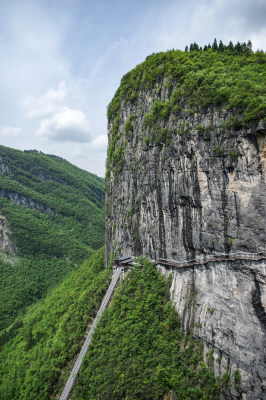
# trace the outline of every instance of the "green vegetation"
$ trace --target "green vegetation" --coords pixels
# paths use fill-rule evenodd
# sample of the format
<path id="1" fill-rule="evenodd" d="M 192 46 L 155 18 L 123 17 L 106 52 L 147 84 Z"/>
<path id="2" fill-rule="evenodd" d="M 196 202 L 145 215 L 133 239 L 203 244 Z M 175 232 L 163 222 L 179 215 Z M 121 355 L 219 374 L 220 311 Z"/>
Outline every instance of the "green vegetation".
<path id="1" fill-rule="evenodd" d="M 154 265 L 145 260 L 141 260 L 144 265 L 143 271 L 132 271 L 117 291 L 111 304 L 104 314 L 85 359 L 74 390 L 73 399 L 88 399 L 95 400 L 99 398 L 103 400 L 122 399 L 132 400 L 137 399 L 153 400 L 161 399 L 172 390 L 175 394 L 175 399 L 219 399 L 219 386 L 212 374 L 203 362 L 202 343 L 183 333 L 180 328 L 179 320 L 170 301 L 168 284 L 164 277 L 158 273 Z"/>
<path id="2" fill-rule="evenodd" d="M 105 223 L 104 204 L 104 183 L 103 179 L 80 169 L 59 157 L 47 155 L 34 151 L 27 151 L 23 152 L 0 146 L 0 157 L 4 167 L 4 171 L 0 176 L 0 213 L 6 217 L 12 236 L 11 238 L 18 248 L 18 254 L 11 264 L 0 261 L 0 331 L 12 323 L 15 317 L 34 301 L 42 297 L 52 285 L 60 281 L 65 274 L 77 263 L 91 255 L 94 250 L 101 247 L 104 243 L 104 227 Z"/>
<path id="3" fill-rule="evenodd" d="M 1 261 L 0 262 L 0 331 L 10 325 L 18 315 L 18 313 L 23 311 L 28 306 L 43 296 L 51 286 L 58 282 L 65 276 L 67 272 L 73 269 L 72 263 L 60 260 L 45 258 L 40 258 L 36 257 L 31 259 L 23 258 L 19 258 L 14 265 Z"/>
<path id="4" fill-rule="evenodd" d="M 265 71 L 266 55 L 261 50 L 253 54 L 251 42 L 234 45 L 230 42 L 228 46 L 216 42 L 201 49 L 196 45 L 188 51 L 173 50 L 148 56 L 145 61 L 123 76 L 121 83 L 113 99 L 108 107 L 108 119 L 111 124 L 111 141 L 109 147 L 107 165 L 109 172 L 111 167 L 116 171 L 116 164 L 113 155 L 124 129 L 126 130 L 128 138 L 134 127 L 134 120 L 126 123 L 125 128 L 120 120 L 120 105 L 128 102 L 134 104 L 139 103 L 141 107 L 143 91 L 160 91 L 164 84 L 169 97 L 164 101 L 155 100 L 151 109 L 144 117 L 144 126 L 146 130 L 152 130 L 145 140 L 145 144 L 153 140 L 157 133 L 161 135 L 159 128 L 164 128 L 168 120 L 196 113 L 200 113 L 210 107 L 217 107 L 224 106 L 235 114 L 225 125 L 222 129 L 240 129 L 244 126 L 253 126 L 261 120 L 265 122 L 266 106 L 266 88 Z M 199 124 L 196 131 L 200 134 L 206 130 Z M 183 135 L 187 129 L 182 129 L 179 133 Z M 210 129 L 205 131 L 210 136 Z"/>
<path id="5" fill-rule="evenodd" d="M 133 127 L 132 122 L 135 121 L 136 117 L 136 115 L 131 115 L 127 121 L 126 120 L 125 125 L 124 129 L 125 127 L 126 136 L 129 137 L 133 130 Z"/>
<path id="6" fill-rule="evenodd" d="M 241 391 L 241 385 L 240 387 L 241 381 L 241 375 L 239 370 L 238 369 L 234 371 L 234 387 L 237 391 Z"/>
<path id="7" fill-rule="evenodd" d="M 237 158 L 238 158 L 240 154 L 235 150 L 231 149 L 227 154 L 227 156 L 233 160 L 237 160 Z"/>
<path id="8" fill-rule="evenodd" d="M 220 146 L 218 146 L 213 149 L 213 150 L 216 155 L 224 155 L 224 149 Z"/>
<path id="9" fill-rule="evenodd" d="M 101 249 L 74 271 L 67 276 L 62 284 L 53 290 L 45 299 L 38 302 L 28 310 L 26 315 L 0 334 L 0 342 L 2 346 L 0 354 L 1 363 L 0 368 L 0 400 L 34 400 L 38 399 L 47 400 L 54 398 L 61 391 L 71 367 L 71 363 L 79 350 L 87 327 L 95 316 L 110 280 L 111 270 L 104 268 L 104 249 Z"/>
<path id="10" fill-rule="evenodd" d="M 1 195 L 0 210 L 7 217 L 15 242 L 19 249 L 19 254 L 28 254 L 32 255 L 47 254 L 59 257 L 66 257 L 75 261 L 83 259 L 92 248 L 98 248 L 103 245 L 104 227 L 104 183 L 103 179 L 80 169 L 60 158 L 39 153 L 35 151 L 29 152 L 22 152 L 0 146 L 0 157 L 11 172 L 0 174 L 0 190 L 7 192 L 15 193 L 41 205 L 44 210 L 36 210 L 16 205 Z"/>
<path id="11" fill-rule="evenodd" d="M 179 320 L 170 301 L 168 283 L 150 262 L 142 260 L 144 266 L 143 271 L 133 271 L 118 288 L 96 331 L 74 390 L 73 399 L 109 400 L 116 399 L 161 399 L 172 390 L 178 400 L 219 399 L 220 386 L 203 361 L 201 342 L 182 332 Z M 47 297 L 28 309 L 27 314 L 18 320 L 0 335 L 1 357 L 0 374 L 0 400 L 44 400 L 55 399 L 61 392 L 84 339 L 84 334 L 96 314 L 111 277 L 111 269 L 104 269 L 104 249 L 101 249 L 74 271 L 70 273 L 58 287 L 53 289 Z"/>
<path id="12" fill-rule="evenodd" d="M 222 376 L 222 383 L 224 387 L 228 387 L 229 386 L 230 378 L 229 370 L 227 370 Z"/>

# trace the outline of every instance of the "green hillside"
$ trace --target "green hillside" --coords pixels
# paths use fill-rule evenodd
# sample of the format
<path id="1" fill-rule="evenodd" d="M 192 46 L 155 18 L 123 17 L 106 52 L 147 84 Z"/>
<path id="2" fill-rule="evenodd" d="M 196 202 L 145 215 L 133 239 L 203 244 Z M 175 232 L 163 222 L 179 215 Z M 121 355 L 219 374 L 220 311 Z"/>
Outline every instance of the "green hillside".
<path id="1" fill-rule="evenodd" d="M 61 285 L 52 290 L 46 298 L 38 302 L 28 310 L 26 315 L 0 334 L 1 358 L 0 373 L 0 400 L 39 399 L 50 399 L 50 395 L 60 391 L 63 384 L 63 378 L 60 379 L 62 369 L 66 367 L 66 373 L 69 373 L 69 364 L 78 351 L 87 326 L 96 314 L 110 279 L 110 269 L 104 269 L 104 250 L 101 249 L 65 278 Z"/>
<path id="2" fill-rule="evenodd" d="M 27 306 L 37 299 L 42 297 L 52 285 L 60 280 L 77 263 L 90 256 L 94 250 L 100 248 L 104 242 L 104 227 L 105 223 L 104 204 L 104 180 L 77 167 L 58 157 L 33 151 L 19 151 L 0 146 L 0 163 L 1 167 L 0 182 L 0 214 L 6 218 L 11 235 L 11 241 L 17 247 L 16 256 L 11 259 L 4 256 L 0 262 L 0 330 L 8 326 L 16 315 Z"/>
<path id="3" fill-rule="evenodd" d="M 108 400 L 117 399 L 146 399 L 159 400 L 172 389 L 179 399 L 217 399 L 219 391 L 219 386 L 203 361 L 201 344 L 180 330 L 179 320 L 169 300 L 169 287 L 164 277 L 158 273 L 155 266 L 145 260 L 143 271 L 133 271 L 117 290 L 110 306 L 105 312 L 97 329 L 75 388 L 73 398 L 78 399 Z M 55 399 L 61 392 L 73 364 L 73 359 L 80 349 L 86 328 L 95 315 L 110 279 L 111 271 L 104 268 L 104 252 L 103 248 L 68 276 L 60 286 L 52 291 L 45 299 L 29 309 L 25 317 L 14 324 L 0 339 L 2 343 L 0 375 L 0 399 L 5 400 L 20 400 Z"/>
<path id="4" fill-rule="evenodd" d="M 106 311 L 87 354 L 78 378 L 78 383 L 74 389 L 73 400 L 101 399 L 106 400 L 126 399 L 131 400 L 155 400 L 164 399 L 167 394 L 171 392 L 175 399 L 185 400 L 219 399 L 220 386 L 208 368 L 203 362 L 202 343 L 187 335 L 182 332 L 179 319 L 170 300 L 169 286 L 165 278 L 159 273 L 151 262 L 143 259 L 143 271 L 132 271 L 122 284 L 112 303 Z"/>

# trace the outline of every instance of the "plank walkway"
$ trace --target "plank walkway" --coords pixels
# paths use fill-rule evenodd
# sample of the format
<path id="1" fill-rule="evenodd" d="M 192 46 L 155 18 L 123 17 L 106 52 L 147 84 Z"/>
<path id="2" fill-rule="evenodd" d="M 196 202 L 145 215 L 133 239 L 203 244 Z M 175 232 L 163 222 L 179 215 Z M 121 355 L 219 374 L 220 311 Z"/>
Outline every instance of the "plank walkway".
<path id="1" fill-rule="evenodd" d="M 235 260 L 256 260 L 266 259 L 266 254 L 265 252 L 255 253 L 239 252 L 237 253 L 212 255 L 210 258 L 194 260 L 190 260 L 178 261 L 159 258 L 159 259 L 155 261 L 156 266 L 157 265 L 164 265 L 179 268 L 183 268 L 192 266 L 197 265 L 203 265 L 210 262 L 230 261 Z"/>
<path id="2" fill-rule="evenodd" d="M 108 304 L 118 280 L 120 276 L 121 270 L 119 267 L 115 272 L 113 276 L 112 280 L 102 302 L 97 314 L 91 327 L 77 359 L 74 365 L 67 382 L 61 395 L 59 400 L 67 400 L 74 384 L 75 379 L 78 373 L 85 355 L 87 353 L 88 347 L 92 339 L 92 336 L 97 324 L 100 320 L 103 313 Z"/>

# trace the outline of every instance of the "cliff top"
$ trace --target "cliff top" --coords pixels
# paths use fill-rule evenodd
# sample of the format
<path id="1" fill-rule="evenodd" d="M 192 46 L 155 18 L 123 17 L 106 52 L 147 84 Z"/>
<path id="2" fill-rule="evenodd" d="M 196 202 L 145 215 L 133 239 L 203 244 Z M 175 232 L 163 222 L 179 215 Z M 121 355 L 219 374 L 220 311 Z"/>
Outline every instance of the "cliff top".
<path id="1" fill-rule="evenodd" d="M 110 159 L 116 143 L 120 137 L 119 125 L 121 105 L 128 102 L 134 104 L 140 102 L 140 94 L 156 86 L 158 92 L 162 90 L 167 90 L 167 100 L 154 102 L 152 109 L 146 116 L 146 124 L 154 123 L 158 119 L 167 120 L 172 113 L 178 118 L 184 109 L 192 113 L 198 113 L 209 107 L 225 105 L 228 110 L 237 110 L 241 117 L 231 122 L 236 125 L 246 125 L 255 124 L 262 120 L 265 124 L 266 106 L 266 85 L 265 72 L 266 54 L 261 51 L 254 53 L 249 49 L 239 52 L 226 47 L 223 51 L 210 48 L 203 50 L 187 51 L 173 50 L 153 54 L 147 57 L 145 61 L 123 76 L 120 85 L 108 107 L 108 121 L 112 123 L 111 130 L 111 141 L 109 146 L 108 157 Z M 128 120 L 125 130 L 130 130 L 131 120 Z"/>

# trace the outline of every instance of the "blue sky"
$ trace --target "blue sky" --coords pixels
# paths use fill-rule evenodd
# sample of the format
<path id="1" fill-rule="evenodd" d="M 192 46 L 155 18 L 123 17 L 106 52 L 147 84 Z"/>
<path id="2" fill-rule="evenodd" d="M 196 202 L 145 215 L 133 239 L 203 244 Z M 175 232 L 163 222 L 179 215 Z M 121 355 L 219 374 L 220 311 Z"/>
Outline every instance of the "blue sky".
<path id="1" fill-rule="evenodd" d="M 0 144 L 19 149 L 36 149 L 46 153 L 59 155 L 82 168 L 104 177 L 107 142 L 106 127 L 106 109 L 116 90 L 123 75 L 142 61 L 151 53 L 175 48 L 184 50 L 185 46 L 195 41 L 201 46 L 213 41 L 214 37 L 226 43 L 230 40 L 243 42 L 251 39 L 254 49 L 265 49 L 266 37 L 266 0 L 163 0 L 97 0 L 0 0 L 0 52 L 1 56 L 0 91 Z"/>

